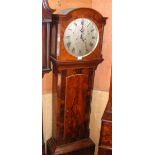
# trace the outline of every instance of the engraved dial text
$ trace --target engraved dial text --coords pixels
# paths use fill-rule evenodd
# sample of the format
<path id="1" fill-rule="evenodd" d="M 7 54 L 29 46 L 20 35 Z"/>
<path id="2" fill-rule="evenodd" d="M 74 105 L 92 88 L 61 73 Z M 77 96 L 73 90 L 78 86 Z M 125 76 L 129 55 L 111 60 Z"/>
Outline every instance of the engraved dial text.
<path id="1" fill-rule="evenodd" d="M 78 18 L 70 23 L 67 27 L 64 34 L 64 44 L 67 51 L 68 52 L 72 55 L 76 57 L 83 57 L 88 55 L 92 52 L 93 52 L 96 47 L 98 43 L 99 37 L 99 32 L 97 27 L 94 22 L 88 19 L 84 18 Z"/>

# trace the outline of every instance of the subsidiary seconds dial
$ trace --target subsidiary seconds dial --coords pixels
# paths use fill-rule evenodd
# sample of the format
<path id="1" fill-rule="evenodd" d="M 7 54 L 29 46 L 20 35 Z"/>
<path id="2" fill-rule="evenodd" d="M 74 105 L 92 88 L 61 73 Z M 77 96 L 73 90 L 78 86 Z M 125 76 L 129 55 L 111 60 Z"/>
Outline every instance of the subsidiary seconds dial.
<path id="1" fill-rule="evenodd" d="M 93 52 L 96 47 L 98 43 L 99 37 L 99 32 L 97 27 L 95 23 L 92 21 L 86 18 L 78 18 L 70 23 L 65 30 L 64 35 L 64 44 L 66 49 L 68 53 L 76 57 L 83 57 L 88 55 Z"/>

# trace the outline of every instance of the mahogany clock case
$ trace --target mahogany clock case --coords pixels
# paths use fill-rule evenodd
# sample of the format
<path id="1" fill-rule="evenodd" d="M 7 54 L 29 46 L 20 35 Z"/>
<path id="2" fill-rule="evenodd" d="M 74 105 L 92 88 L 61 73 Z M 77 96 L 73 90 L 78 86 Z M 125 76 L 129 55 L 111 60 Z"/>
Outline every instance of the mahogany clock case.
<path id="1" fill-rule="evenodd" d="M 95 23 L 99 31 L 99 41 L 97 46 L 93 52 L 89 55 L 85 57 L 83 57 L 83 60 L 89 61 L 87 60 L 97 59 L 101 57 L 101 53 L 103 40 L 103 35 L 104 25 L 106 24 L 106 20 L 107 18 L 102 16 L 102 15 L 95 10 L 88 8 L 78 8 L 76 9 L 66 9 L 62 11 L 55 13 L 53 13 L 52 18 L 52 29 L 51 33 L 52 37 L 51 48 L 51 53 L 52 59 L 55 59 L 59 61 L 77 61 L 77 57 L 75 57 L 69 54 L 66 50 L 63 39 L 65 30 L 70 23 L 74 20 L 80 18 L 85 18 L 89 19 Z"/>
<path id="2" fill-rule="evenodd" d="M 51 40 L 50 36 L 50 32 L 51 20 L 52 22 L 51 17 L 51 15 L 54 10 L 52 10 L 49 6 L 47 2 L 47 0 L 42 0 L 42 79 L 45 73 L 50 71 L 51 70 L 50 67 L 49 53 L 50 49 L 50 40 Z M 43 131 L 42 132 L 42 155 L 46 155 L 45 152 L 45 145 L 43 135 Z M 43 127 L 42 129 L 43 130 Z"/>
<path id="3" fill-rule="evenodd" d="M 89 8 L 79 8 L 75 9 L 68 9 L 52 14 L 52 21 L 50 35 L 51 40 L 50 45 L 50 60 L 52 63 L 53 78 L 52 79 L 52 117 L 52 136 L 47 142 L 47 155 L 94 155 L 95 145 L 93 141 L 89 137 L 89 126 L 91 107 L 92 94 L 94 79 L 95 71 L 99 63 L 101 63 L 103 60 L 101 52 L 102 50 L 103 32 L 105 23 L 107 18 L 102 16 L 101 14 L 94 10 Z M 98 28 L 99 32 L 99 40 L 97 46 L 91 54 L 84 57 L 80 60 L 73 56 L 68 53 L 65 48 L 63 39 L 64 37 L 64 32 L 69 23 L 78 18 L 87 18 L 91 20 L 95 23 Z"/>

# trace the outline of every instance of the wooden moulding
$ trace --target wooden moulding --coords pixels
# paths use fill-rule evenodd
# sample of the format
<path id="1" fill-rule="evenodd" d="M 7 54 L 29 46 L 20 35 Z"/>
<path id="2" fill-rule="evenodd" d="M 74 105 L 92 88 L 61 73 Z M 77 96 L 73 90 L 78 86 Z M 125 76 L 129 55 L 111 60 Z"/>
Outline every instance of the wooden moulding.
<path id="1" fill-rule="evenodd" d="M 46 18 L 51 19 L 51 17 L 52 13 L 56 10 L 50 8 L 48 3 L 47 0 L 42 0 L 42 17 L 48 19 Z"/>
<path id="2" fill-rule="evenodd" d="M 48 3 L 47 0 L 43 0 L 42 3 L 42 78 L 46 72 L 47 73 L 51 71 L 50 64 L 49 56 L 50 50 L 50 43 L 51 39 L 50 32 L 51 30 L 50 29 L 52 21 L 52 14 L 54 10 L 50 8 Z"/>
<path id="3" fill-rule="evenodd" d="M 55 68 L 57 68 L 59 70 L 67 69 L 72 68 L 89 68 L 94 67 L 96 70 L 97 65 L 101 63 L 101 62 L 105 60 L 102 58 L 103 57 L 89 61 L 84 60 L 82 61 L 76 61 L 78 62 L 72 61 L 59 61 L 54 58 L 55 57 L 50 57 L 50 59 L 52 62 Z"/>
<path id="4" fill-rule="evenodd" d="M 81 140 L 79 141 L 73 142 L 68 144 L 57 146 L 54 140 L 54 138 L 53 140 L 52 138 L 47 141 L 47 155 L 74 155 L 72 154 L 77 155 L 94 155 L 95 145 L 94 143 L 90 138 Z"/>

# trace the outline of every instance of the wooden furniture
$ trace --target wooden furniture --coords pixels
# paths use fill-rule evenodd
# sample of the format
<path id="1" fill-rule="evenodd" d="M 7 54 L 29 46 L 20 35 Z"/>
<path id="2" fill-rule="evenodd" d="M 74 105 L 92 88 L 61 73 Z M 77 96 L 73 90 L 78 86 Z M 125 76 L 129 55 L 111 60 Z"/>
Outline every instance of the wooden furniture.
<path id="1" fill-rule="evenodd" d="M 46 155 L 45 152 L 45 146 L 43 134 L 43 130 L 42 133 L 42 155 Z"/>
<path id="2" fill-rule="evenodd" d="M 44 74 L 50 71 L 51 70 L 50 65 L 49 57 L 50 45 L 51 38 L 50 37 L 50 32 L 51 16 L 53 11 L 49 6 L 47 1 L 45 0 L 43 0 L 42 3 L 42 79 L 44 75 Z M 42 155 L 45 155 L 45 146 L 43 134 L 43 130 L 42 132 Z"/>
<path id="3" fill-rule="evenodd" d="M 112 80 L 111 82 L 109 94 L 109 99 L 107 105 L 107 106 L 104 113 L 101 122 L 102 120 L 101 128 L 100 139 L 99 144 L 99 148 L 98 155 L 112 155 Z"/>
<path id="4" fill-rule="evenodd" d="M 50 31 L 51 25 L 52 19 L 51 21 L 52 12 L 55 11 L 51 9 L 48 4 L 47 0 L 43 0 L 42 3 L 42 72 L 43 74 L 50 71 L 51 70 L 50 66 L 50 62 L 49 57 L 51 40 Z"/>
<path id="5" fill-rule="evenodd" d="M 78 6 L 78 8 L 82 7 L 86 7 L 91 8 L 92 6 L 92 0 L 49 0 L 49 3 L 50 7 L 56 10 L 61 10 L 65 8 L 77 8 Z"/>
<path id="6" fill-rule="evenodd" d="M 53 114 L 52 119 L 52 136 L 47 142 L 47 155 L 94 155 L 95 144 L 89 137 L 89 132 L 90 110 L 91 112 L 90 106 L 92 98 L 92 94 L 95 71 L 99 63 L 101 63 L 103 60 L 101 53 L 102 49 L 103 37 L 104 26 L 106 22 L 106 18 L 93 9 L 83 8 L 78 8 L 76 9 L 69 9 L 63 10 L 52 15 L 51 37 L 52 39 L 51 44 L 51 48 L 50 59 L 53 65 L 52 68 L 53 72 L 52 95 Z M 92 27 L 88 29 L 89 25 L 89 22 Z M 68 37 L 68 40 L 65 38 Z"/>

